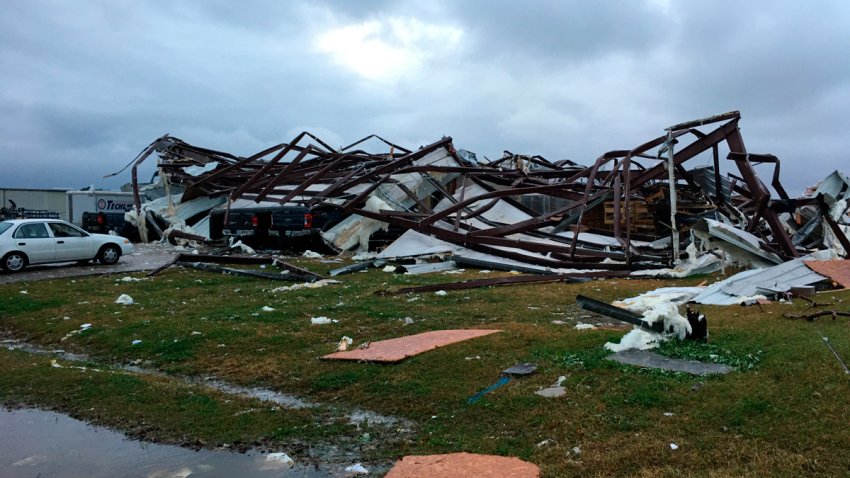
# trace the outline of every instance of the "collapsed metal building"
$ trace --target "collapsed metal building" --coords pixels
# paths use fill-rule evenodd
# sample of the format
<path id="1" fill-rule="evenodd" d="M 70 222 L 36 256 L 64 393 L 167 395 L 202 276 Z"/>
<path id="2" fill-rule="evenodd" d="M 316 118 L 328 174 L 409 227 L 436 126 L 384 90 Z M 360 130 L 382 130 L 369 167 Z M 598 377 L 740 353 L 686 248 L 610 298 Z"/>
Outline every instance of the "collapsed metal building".
<path id="1" fill-rule="evenodd" d="M 179 192 L 178 204 L 202 201 L 205 206 L 192 211 L 198 216 L 213 206 L 227 210 L 250 203 L 289 204 L 336 209 L 347 217 L 321 233 L 324 241 L 337 250 L 364 248 L 370 234 L 391 224 L 407 231 L 383 252 L 386 258 L 441 253 L 503 264 L 512 269 L 554 273 L 577 270 L 622 271 L 670 267 L 697 254 L 695 248 L 687 248 L 693 234 L 701 238 L 701 249 L 708 252 L 724 244 L 772 264 L 785 261 L 818 249 L 834 248 L 840 255 L 850 251 L 846 230 L 848 180 L 837 172 L 803 197 L 790 198 L 779 180 L 780 162 L 774 155 L 748 153 L 739 127 L 740 113 L 735 111 L 668 127 L 663 134 L 633 148 L 606 152 L 590 166 L 508 153 L 496 161 L 479 161 L 475 154 L 456 148 L 449 136 L 413 151 L 373 135 L 337 150 L 309 132 L 247 157 L 198 147 L 167 135 L 156 140 L 131 163 L 137 222 L 140 226 L 153 220 L 141 200 L 136 168 L 156 151 L 160 185 L 168 195 Z M 203 239 L 210 235 L 187 227 L 171 231 L 180 238 Z M 770 188 L 758 177 L 754 165 L 773 164 Z M 699 155 L 710 156 L 708 165 L 687 169 L 686 163 Z M 378 141 L 385 153 L 368 153 L 361 148 L 367 141 Z M 721 175 L 722 161 L 730 161 L 737 172 Z"/>

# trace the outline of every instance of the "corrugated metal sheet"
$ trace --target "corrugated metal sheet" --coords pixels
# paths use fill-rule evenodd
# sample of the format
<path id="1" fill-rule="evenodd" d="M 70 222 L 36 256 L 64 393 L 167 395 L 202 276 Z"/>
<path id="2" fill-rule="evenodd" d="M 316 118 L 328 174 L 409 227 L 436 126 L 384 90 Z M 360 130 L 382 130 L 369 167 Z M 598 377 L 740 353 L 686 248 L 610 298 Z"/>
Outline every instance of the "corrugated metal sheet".
<path id="1" fill-rule="evenodd" d="M 810 285 L 828 279 L 808 268 L 802 259 L 795 260 L 767 268 L 744 271 L 727 279 L 711 285 L 704 291 L 694 298 L 695 302 L 703 304 L 720 305 L 728 305 L 737 304 L 748 298 L 757 295 L 764 295 L 771 296 L 789 291 L 793 287 Z"/>

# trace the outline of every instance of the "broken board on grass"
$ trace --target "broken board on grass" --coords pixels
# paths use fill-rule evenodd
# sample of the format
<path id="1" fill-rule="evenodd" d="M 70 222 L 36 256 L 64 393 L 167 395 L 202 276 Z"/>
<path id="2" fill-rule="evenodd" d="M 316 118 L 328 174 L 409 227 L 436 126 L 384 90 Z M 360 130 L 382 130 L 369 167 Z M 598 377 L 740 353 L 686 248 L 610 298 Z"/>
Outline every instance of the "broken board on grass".
<path id="1" fill-rule="evenodd" d="M 628 349 L 609 355 L 606 359 L 611 360 L 624 364 L 647 368 L 659 369 L 668 371 L 689 373 L 695 375 L 726 374 L 732 371 L 731 367 L 725 365 L 712 363 L 707 363 L 691 360 L 676 359 L 663 356 L 646 350 Z"/>
<path id="2" fill-rule="evenodd" d="M 420 477 L 439 478 L 501 477 L 508 478 L 538 478 L 540 474 L 539 467 L 515 457 L 507 457 L 492 455 L 485 455 L 466 453 L 455 453 L 451 454 L 417 456 L 404 456 L 388 473 L 385 478 L 416 478 Z"/>
<path id="3" fill-rule="evenodd" d="M 336 352 L 322 357 L 324 359 L 350 360 L 394 363 L 415 355 L 447 345 L 499 332 L 502 330 L 439 330 L 409 336 L 375 342 L 371 342 L 367 348 Z"/>

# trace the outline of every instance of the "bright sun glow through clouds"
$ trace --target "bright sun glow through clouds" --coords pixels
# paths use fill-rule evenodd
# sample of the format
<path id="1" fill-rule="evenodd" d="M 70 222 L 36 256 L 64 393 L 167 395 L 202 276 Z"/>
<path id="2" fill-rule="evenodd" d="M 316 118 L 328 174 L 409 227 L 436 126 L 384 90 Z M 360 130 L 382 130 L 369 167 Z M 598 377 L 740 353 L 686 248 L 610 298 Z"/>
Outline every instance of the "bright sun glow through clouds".
<path id="1" fill-rule="evenodd" d="M 362 77 L 372 80 L 394 81 L 421 68 L 428 59 L 444 55 L 457 48 L 463 33 L 461 29 L 455 27 L 425 23 L 415 18 L 399 18 L 395 17 L 344 26 L 330 30 L 320 35 L 317 40 L 317 45 L 320 51 L 330 56 L 335 63 L 353 71 Z"/>

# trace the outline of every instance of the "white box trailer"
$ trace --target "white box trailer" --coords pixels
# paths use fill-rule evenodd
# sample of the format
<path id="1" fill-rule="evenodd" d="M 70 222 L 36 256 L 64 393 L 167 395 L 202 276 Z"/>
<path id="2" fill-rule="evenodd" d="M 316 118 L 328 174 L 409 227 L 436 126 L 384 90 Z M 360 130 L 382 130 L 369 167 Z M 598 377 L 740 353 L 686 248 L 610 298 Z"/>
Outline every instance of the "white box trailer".
<path id="1" fill-rule="evenodd" d="M 95 191 L 67 191 L 68 209 L 69 221 L 78 226 L 82 226 L 82 217 L 85 212 L 121 213 L 121 214 L 134 208 L 133 192 L 109 191 Z"/>

